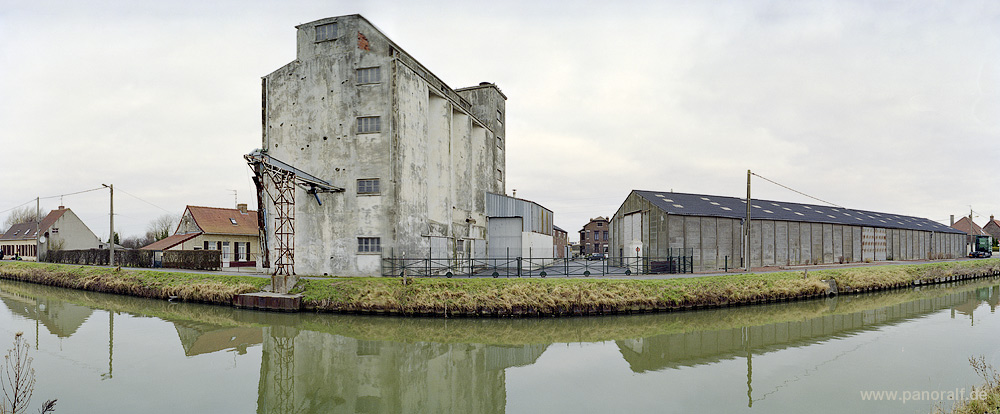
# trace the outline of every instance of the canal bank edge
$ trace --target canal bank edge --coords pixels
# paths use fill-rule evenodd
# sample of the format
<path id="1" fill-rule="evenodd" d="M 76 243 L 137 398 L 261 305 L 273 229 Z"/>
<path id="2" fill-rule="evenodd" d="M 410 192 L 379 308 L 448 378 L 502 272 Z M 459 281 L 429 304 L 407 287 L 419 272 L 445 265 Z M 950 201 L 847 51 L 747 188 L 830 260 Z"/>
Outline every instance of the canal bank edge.
<path id="1" fill-rule="evenodd" d="M 738 274 L 677 279 L 639 280 L 537 279 L 356 278 L 302 279 L 291 293 L 301 295 L 301 303 L 284 311 L 302 310 L 406 316 L 427 316 L 518 317 L 608 315 L 697 309 L 770 303 L 927 285 L 1000 275 L 999 259 L 958 261 L 913 265 L 896 265 L 759 274 Z M 235 306 L 238 295 L 259 292 L 269 283 L 267 278 L 152 271 L 41 263 L 0 261 L 0 278 L 99 292 Z"/>

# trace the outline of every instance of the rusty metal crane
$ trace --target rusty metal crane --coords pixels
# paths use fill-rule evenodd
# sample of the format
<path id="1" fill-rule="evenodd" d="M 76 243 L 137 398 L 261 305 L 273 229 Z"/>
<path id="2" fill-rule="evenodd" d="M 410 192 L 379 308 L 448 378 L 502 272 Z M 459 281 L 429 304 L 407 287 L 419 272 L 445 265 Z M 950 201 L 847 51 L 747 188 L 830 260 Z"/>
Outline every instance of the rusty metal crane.
<path id="1" fill-rule="evenodd" d="M 275 206 L 275 258 L 272 275 L 272 291 L 279 293 L 287 293 L 297 280 L 294 268 L 294 242 L 295 186 L 299 187 L 315 197 L 317 203 L 322 204 L 318 194 L 344 192 L 344 188 L 338 187 L 268 155 L 264 150 L 258 149 L 243 156 L 254 173 L 254 182 L 258 192 L 258 225 L 260 234 L 264 267 L 269 267 L 269 253 L 266 226 L 266 211 L 263 205 L 265 194 Z M 269 191 L 264 184 L 265 177 L 273 186 L 273 190 Z"/>

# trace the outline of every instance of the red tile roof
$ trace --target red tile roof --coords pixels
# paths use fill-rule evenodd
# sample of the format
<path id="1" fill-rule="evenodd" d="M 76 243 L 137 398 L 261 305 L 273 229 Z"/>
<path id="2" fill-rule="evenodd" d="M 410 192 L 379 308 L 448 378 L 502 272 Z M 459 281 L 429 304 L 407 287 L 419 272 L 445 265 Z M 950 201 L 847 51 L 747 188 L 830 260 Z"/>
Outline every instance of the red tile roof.
<path id="1" fill-rule="evenodd" d="M 257 212 L 249 209 L 246 214 L 237 209 L 231 209 L 210 207 L 192 206 L 187 206 L 196 224 L 204 233 L 209 234 L 243 235 L 256 236 L 259 234 L 257 218 Z"/>
<path id="2" fill-rule="evenodd" d="M 980 226 L 973 222 L 967 217 L 963 217 L 954 223 L 951 227 L 961 231 L 967 234 L 974 235 L 987 235 Z M 972 227 L 972 231 L 970 233 L 970 222 Z"/>
<path id="3" fill-rule="evenodd" d="M 0 240 L 33 240 L 36 238 L 35 229 L 35 222 L 28 222 L 12 225 L 0 238 Z M 69 209 L 63 208 L 51 211 L 39 224 L 39 232 L 44 233 Z"/>
<path id="4" fill-rule="evenodd" d="M 160 240 L 143 247 L 139 250 L 166 250 L 200 235 L 201 233 L 190 233 L 186 234 L 176 234 Z"/>

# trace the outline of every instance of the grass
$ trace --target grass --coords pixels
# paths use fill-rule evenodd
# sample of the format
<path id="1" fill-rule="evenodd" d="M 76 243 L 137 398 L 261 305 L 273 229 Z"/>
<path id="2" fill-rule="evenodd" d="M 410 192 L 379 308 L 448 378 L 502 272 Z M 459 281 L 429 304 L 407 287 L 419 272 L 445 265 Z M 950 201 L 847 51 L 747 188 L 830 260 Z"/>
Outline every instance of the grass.
<path id="1" fill-rule="evenodd" d="M 913 265 L 893 265 L 760 274 L 734 274 L 688 278 L 647 280 L 607 279 L 476 278 L 472 279 L 359 277 L 350 278 L 300 279 L 293 292 L 303 294 L 303 308 L 320 311 L 382 313 L 405 315 L 531 316 L 550 315 L 585 315 L 640 312 L 759 303 L 825 295 L 828 287 L 827 279 L 835 279 L 841 292 L 911 286 L 916 281 L 928 281 L 954 276 L 987 274 L 1000 270 L 1000 259 L 990 259 Z M 234 295 L 259 291 L 269 283 L 269 279 L 260 277 L 136 270 L 26 262 L 0 262 L 0 277 L 70 288 L 154 298 L 178 297 L 183 300 L 231 305 Z"/>
<path id="2" fill-rule="evenodd" d="M 162 299 L 173 297 L 186 301 L 231 305 L 234 295 L 259 291 L 269 283 L 268 279 L 245 276 L 232 276 L 174 272 L 145 271 L 123 268 L 119 270 L 111 268 L 28 262 L 0 262 L 0 277 L 54 286 L 93 291 Z"/>
<path id="3" fill-rule="evenodd" d="M 995 413 L 1000 412 L 1000 375 L 992 365 L 985 362 L 984 356 L 969 358 L 970 364 L 979 376 L 984 380 L 984 384 L 979 387 L 974 387 L 972 391 L 978 393 L 977 398 L 971 398 L 957 402 L 951 411 L 942 410 L 940 407 L 935 410 L 936 413 L 969 414 Z"/>

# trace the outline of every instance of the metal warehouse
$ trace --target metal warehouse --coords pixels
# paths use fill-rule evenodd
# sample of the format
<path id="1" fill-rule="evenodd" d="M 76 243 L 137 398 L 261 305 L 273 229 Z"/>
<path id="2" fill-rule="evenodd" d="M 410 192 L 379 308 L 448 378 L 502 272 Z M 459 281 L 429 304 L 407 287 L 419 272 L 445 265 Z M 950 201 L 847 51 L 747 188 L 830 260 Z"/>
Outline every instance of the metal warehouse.
<path id="1" fill-rule="evenodd" d="M 693 258 L 693 271 L 702 272 L 743 266 L 743 258 L 748 255 L 751 267 L 900 260 L 940 259 L 963 257 L 965 252 L 965 234 L 948 226 L 923 218 L 833 207 L 763 200 L 751 200 L 749 254 L 744 249 L 744 228 L 747 211 L 746 200 L 741 198 L 681 193 L 633 190 L 612 218 L 610 254 L 617 256 L 668 257 L 677 249 L 685 249 Z"/>

